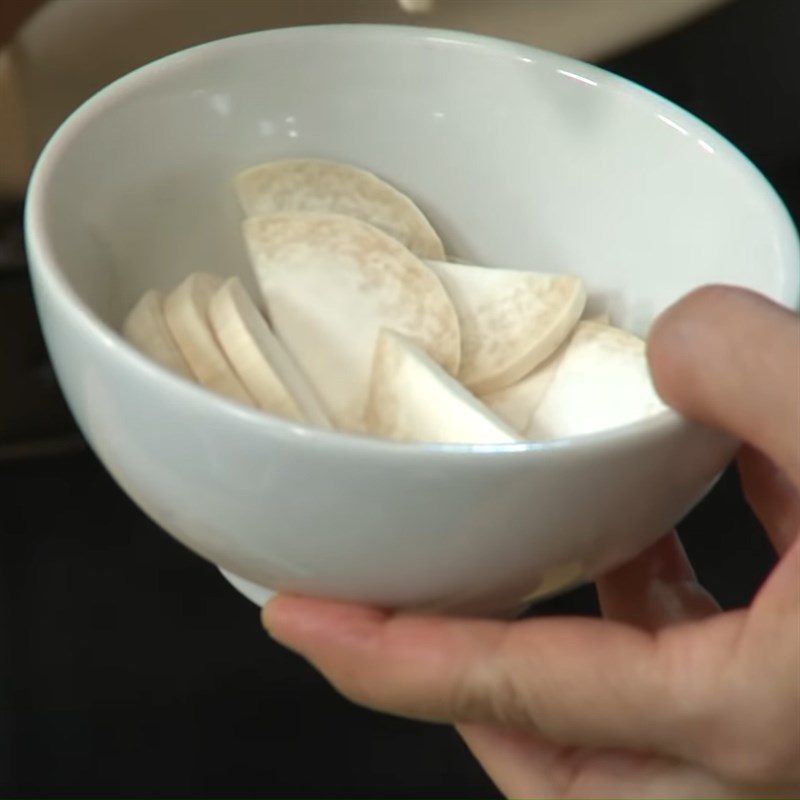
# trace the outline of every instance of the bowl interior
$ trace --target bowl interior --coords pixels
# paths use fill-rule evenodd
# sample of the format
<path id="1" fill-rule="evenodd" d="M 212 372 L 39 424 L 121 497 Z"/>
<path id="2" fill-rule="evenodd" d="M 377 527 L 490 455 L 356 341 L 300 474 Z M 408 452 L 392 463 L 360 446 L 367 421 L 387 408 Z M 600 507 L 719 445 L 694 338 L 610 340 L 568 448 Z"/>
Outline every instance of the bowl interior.
<path id="1" fill-rule="evenodd" d="M 615 322 L 644 334 L 653 316 L 683 293 L 700 284 L 717 281 L 746 285 L 790 305 L 798 301 L 797 242 L 785 209 L 759 173 L 733 147 L 698 120 L 652 94 L 594 67 L 517 45 L 462 34 L 401 28 L 337 26 L 276 31 L 234 38 L 186 51 L 141 69 L 100 93 L 67 121 L 40 161 L 33 191 L 54 260 L 80 298 L 104 321 L 115 326 L 145 288 L 169 288 L 190 271 L 204 270 L 250 277 L 239 235 L 240 214 L 231 189 L 231 177 L 240 169 L 268 159 L 306 155 L 343 160 L 374 171 L 413 197 L 439 231 L 451 255 L 482 264 L 578 273 L 587 280 L 591 311 L 609 309 Z"/>

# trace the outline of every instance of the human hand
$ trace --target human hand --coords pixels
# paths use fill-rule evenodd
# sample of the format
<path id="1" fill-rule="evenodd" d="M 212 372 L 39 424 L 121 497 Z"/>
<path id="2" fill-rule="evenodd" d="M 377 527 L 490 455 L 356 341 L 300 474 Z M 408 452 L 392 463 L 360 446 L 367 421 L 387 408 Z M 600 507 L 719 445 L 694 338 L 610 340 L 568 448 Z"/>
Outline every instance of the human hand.
<path id="1" fill-rule="evenodd" d="M 597 582 L 604 619 L 552 618 L 506 622 L 397 615 L 354 605 L 279 595 L 264 608 L 264 623 L 275 639 L 306 657 L 348 698 L 373 708 L 420 719 L 455 723 L 474 754 L 505 795 L 523 797 L 797 797 L 800 790 L 800 318 L 750 292 L 710 286 L 692 294 L 667 311 L 655 324 L 647 347 L 654 380 L 664 399 L 687 416 L 735 434 L 745 443 L 738 457 L 744 492 L 781 558 L 748 608 L 722 613 L 698 583 L 675 535 L 671 533 L 639 557 Z"/>

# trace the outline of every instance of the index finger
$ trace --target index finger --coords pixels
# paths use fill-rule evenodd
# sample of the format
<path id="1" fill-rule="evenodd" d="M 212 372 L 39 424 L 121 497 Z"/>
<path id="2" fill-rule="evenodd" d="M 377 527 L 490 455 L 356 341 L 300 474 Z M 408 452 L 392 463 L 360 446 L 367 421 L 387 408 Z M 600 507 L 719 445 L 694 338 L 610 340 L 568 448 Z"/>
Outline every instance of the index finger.
<path id="1" fill-rule="evenodd" d="M 592 619 L 545 619 L 508 622 L 394 615 L 351 604 L 280 595 L 265 605 L 262 619 L 273 638 L 309 659 L 341 693 L 358 703 L 381 710 L 430 721 L 477 722 L 536 732 L 554 743 L 641 749 L 697 759 L 708 746 L 703 688 L 718 671 L 714 658 L 690 660 L 691 668 L 683 670 L 678 639 L 661 639 L 626 625 Z M 729 660 L 728 644 L 738 619 L 735 615 L 724 627 L 722 648 L 711 648 Z M 699 629 L 686 635 L 708 641 L 709 634 Z"/>
<path id="2" fill-rule="evenodd" d="M 709 286 L 694 292 L 667 309 L 655 323 L 648 338 L 648 356 L 654 382 L 663 399 L 687 417 L 724 430 L 747 442 L 766 454 L 786 473 L 795 486 L 800 487 L 800 317 L 762 296 L 746 290 L 723 286 Z"/>

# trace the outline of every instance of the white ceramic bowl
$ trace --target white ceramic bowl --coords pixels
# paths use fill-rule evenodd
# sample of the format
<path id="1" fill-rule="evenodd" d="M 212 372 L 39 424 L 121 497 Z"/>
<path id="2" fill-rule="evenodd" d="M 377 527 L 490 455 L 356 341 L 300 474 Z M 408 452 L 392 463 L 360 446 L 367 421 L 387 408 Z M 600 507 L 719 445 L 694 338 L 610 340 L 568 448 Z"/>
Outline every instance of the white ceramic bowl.
<path id="1" fill-rule="evenodd" d="M 707 490 L 735 447 L 726 437 L 681 420 L 673 411 L 629 427 L 573 440 L 491 447 L 403 445 L 304 428 L 234 404 L 166 372 L 128 346 L 115 332 L 125 312 L 147 287 L 168 288 L 195 269 L 249 277 L 229 178 L 241 168 L 272 158 L 307 155 L 343 160 L 369 168 L 415 197 L 454 254 L 481 264 L 579 272 L 587 280 L 593 309 L 609 308 L 616 323 L 644 332 L 657 312 L 694 286 L 719 281 L 751 287 L 789 305 L 798 299 L 797 237 L 784 208 L 766 181 L 740 153 L 696 118 L 631 83 L 580 62 L 498 40 L 420 28 L 337 26 L 279 30 L 228 39 L 181 52 L 136 71 L 100 92 L 66 120 L 41 155 L 28 193 L 27 240 L 38 307 L 57 376 L 85 436 L 122 487 L 158 523 L 193 550 L 233 573 L 264 586 L 396 606 L 493 613 L 519 605 L 526 596 L 590 578 L 631 556 L 679 520 Z"/>

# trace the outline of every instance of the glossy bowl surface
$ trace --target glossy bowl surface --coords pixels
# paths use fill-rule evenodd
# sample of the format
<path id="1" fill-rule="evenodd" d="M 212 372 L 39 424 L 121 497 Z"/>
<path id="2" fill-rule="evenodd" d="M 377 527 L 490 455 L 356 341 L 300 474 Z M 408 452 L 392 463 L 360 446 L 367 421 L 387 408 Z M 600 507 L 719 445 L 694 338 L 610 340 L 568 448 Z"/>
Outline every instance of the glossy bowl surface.
<path id="1" fill-rule="evenodd" d="M 26 232 L 38 310 L 59 380 L 82 431 L 121 486 L 162 527 L 202 556 L 247 580 L 272 588 L 354 599 L 394 607 L 431 607 L 457 612 L 491 613 L 513 607 L 537 591 L 551 592 L 593 576 L 631 556 L 673 525 L 702 496 L 734 450 L 730 440 L 669 413 L 622 429 L 572 440 L 493 447 L 401 445 L 293 425 L 217 397 L 161 369 L 128 346 L 115 332 L 126 311 L 146 288 L 169 289 L 192 270 L 241 275 L 252 285 L 239 233 L 240 215 L 229 182 L 237 170 L 268 159 L 304 155 L 343 160 L 372 170 L 416 198 L 454 256 L 489 265 L 579 273 L 589 285 L 590 311 L 609 310 L 615 323 L 644 334 L 655 315 L 686 291 L 709 282 L 739 283 L 794 306 L 798 295 L 798 239 L 784 207 L 764 178 L 736 149 L 696 118 L 646 90 L 592 66 L 509 42 L 447 31 L 377 26 L 326 26 L 278 30 L 236 37 L 196 47 L 141 68 L 101 91 L 67 119 L 42 153 L 29 189 Z"/>

